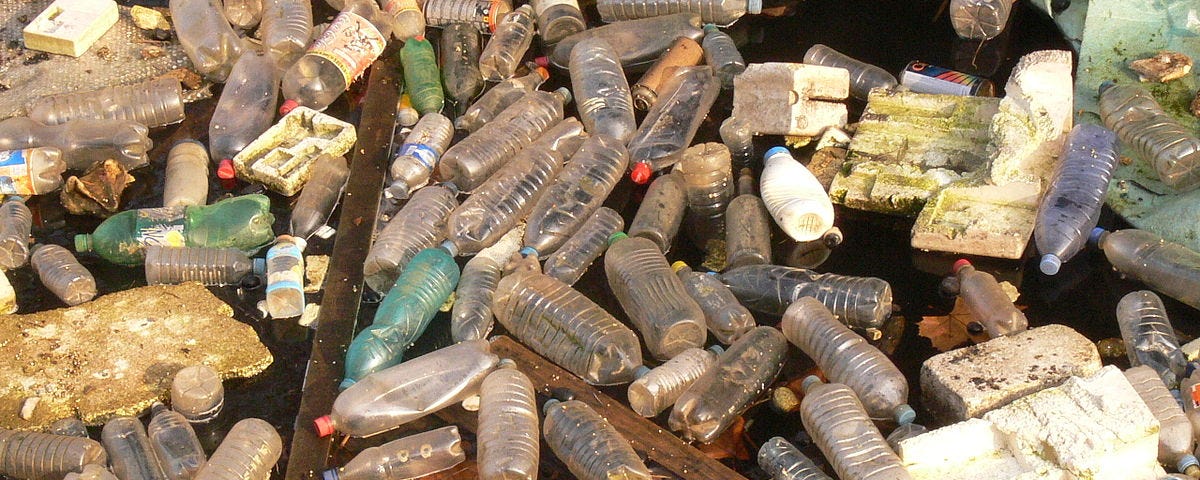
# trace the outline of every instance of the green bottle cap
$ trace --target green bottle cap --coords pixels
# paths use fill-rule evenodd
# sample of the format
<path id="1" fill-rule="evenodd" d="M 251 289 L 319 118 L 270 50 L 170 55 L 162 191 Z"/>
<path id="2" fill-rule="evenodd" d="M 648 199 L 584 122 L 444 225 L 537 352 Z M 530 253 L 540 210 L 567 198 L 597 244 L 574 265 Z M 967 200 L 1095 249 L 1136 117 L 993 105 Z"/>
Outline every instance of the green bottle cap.
<path id="1" fill-rule="evenodd" d="M 623 232 L 618 231 L 610 236 L 608 239 L 608 244 L 611 245 L 616 242 L 623 239 L 628 238 L 628 236 Z"/>
<path id="2" fill-rule="evenodd" d="M 75 248 L 77 252 L 91 252 L 93 248 L 92 243 L 92 234 L 79 234 L 75 236 Z"/>

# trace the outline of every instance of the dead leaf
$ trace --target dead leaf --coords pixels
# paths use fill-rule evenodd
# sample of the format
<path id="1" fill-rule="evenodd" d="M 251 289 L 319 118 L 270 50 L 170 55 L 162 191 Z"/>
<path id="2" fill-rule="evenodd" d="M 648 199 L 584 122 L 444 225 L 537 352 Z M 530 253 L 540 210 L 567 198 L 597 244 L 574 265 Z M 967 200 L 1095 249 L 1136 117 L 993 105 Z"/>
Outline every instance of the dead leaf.
<path id="1" fill-rule="evenodd" d="M 70 213 L 78 215 L 88 214 L 107 217 L 119 211 L 121 196 L 128 184 L 134 182 L 134 177 L 130 175 L 120 163 L 111 158 L 93 165 L 82 177 L 72 176 L 68 178 L 60 195 L 62 203 Z"/>
<path id="2" fill-rule="evenodd" d="M 974 321 L 968 308 L 963 300 L 959 297 L 956 301 L 954 309 L 947 316 L 925 316 L 922 321 L 918 323 L 919 335 L 929 339 L 935 348 L 944 352 L 955 348 L 965 343 L 969 340 L 977 343 L 985 341 L 989 338 L 985 331 L 975 335 L 970 334 L 967 329 L 967 325 Z"/>
<path id="3" fill-rule="evenodd" d="M 739 416 L 730 427 L 712 442 L 707 444 L 701 444 L 697 446 L 700 451 L 711 458 L 718 460 L 729 458 L 735 458 L 744 462 L 751 458 L 747 445 L 748 439 L 745 432 L 745 421 L 744 417 Z"/>

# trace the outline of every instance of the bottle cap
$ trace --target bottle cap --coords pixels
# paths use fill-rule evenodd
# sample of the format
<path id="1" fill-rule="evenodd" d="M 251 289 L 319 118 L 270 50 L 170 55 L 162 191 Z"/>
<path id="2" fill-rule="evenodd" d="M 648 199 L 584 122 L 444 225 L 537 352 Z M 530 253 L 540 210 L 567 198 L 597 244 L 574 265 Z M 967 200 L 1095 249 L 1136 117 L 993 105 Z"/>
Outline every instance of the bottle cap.
<path id="1" fill-rule="evenodd" d="M 703 26 L 703 30 L 707 33 L 717 32 L 719 31 L 718 27 L 714 24 L 708 23 Z"/>
<path id="2" fill-rule="evenodd" d="M 1102 94 L 1110 88 L 1114 87 L 1115 83 L 1110 80 L 1106 80 L 1101 82 L 1098 88 L 1098 94 Z"/>
<path id="3" fill-rule="evenodd" d="M 782 413 L 786 413 L 794 411 L 798 408 L 800 401 L 793 390 L 785 386 L 781 386 L 773 390 L 771 394 L 771 405 L 778 411 Z"/>
<path id="4" fill-rule="evenodd" d="M 1200 463 L 1194 455 L 1190 454 L 1185 454 L 1178 462 L 1177 467 L 1177 471 L 1187 474 L 1195 479 L 1197 472 L 1192 472 L 1188 470 L 1200 469 Z"/>
<path id="5" fill-rule="evenodd" d="M 319 437 L 324 437 L 332 435 L 334 431 L 334 428 L 331 417 L 328 415 L 317 417 L 314 421 L 315 428 Z"/>
<path id="6" fill-rule="evenodd" d="M 74 239 L 76 252 L 88 252 L 92 251 L 92 238 L 91 234 L 77 234 Z"/>
<path id="7" fill-rule="evenodd" d="M 1042 273 L 1046 275 L 1055 275 L 1060 271 L 1061 261 L 1055 254 L 1046 254 L 1042 256 L 1039 264 L 1039 268 Z"/>
<path id="8" fill-rule="evenodd" d="M 787 147 L 783 146 L 776 146 L 767 150 L 764 155 L 764 160 L 770 158 L 775 155 L 780 154 L 788 154 L 790 157 L 790 151 Z"/>
<path id="9" fill-rule="evenodd" d="M 509 358 L 502 358 L 498 363 L 496 368 L 497 370 L 504 369 L 511 369 L 516 368 L 516 362 Z"/>
<path id="10" fill-rule="evenodd" d="M 609 236 L 608 240 L 608 244 L 611 245 L 622 239 L 628 238 L 627 234 L 623 232 L 618 231 Z"/>
<path id="11" fill-rule="evenodd" d="M 220 161 L 218 168 L 216 172 L 218 178 L 224 180 L 231 180 L 236 178 L 236 172 L 231 159 L 225 158 Z"/>
<path id="12" fill-rule="evenodd" d="M 456 256 L 458 252 L 458 249 L 453 242 L 449 240 L 445 240 L 438 246 L 447 252 L 452 256 Z"/>
<path id="13" fill-rule="evenodd" d="M 802 384 L 802 388 L 806 394 L 811 388 L 812 388 L 823 383 L 820 378 L 814 375 L 809 375 L 803 379 Z"/>
<path id="14" fill-rule="evenodd" d="M 291 99 L 286 99 L 282 104 L 279 109 L 280 115 L 286 115 L 297 107 L 299 106 L 298 102 Z"/>
<path id="15" fill-rule="evenodd" d="M 916 417 L 915 411 L 907 404 L 903 404 L 895 408 L 894 414 L 897 425 L 907 425 L 912 423 Z"/>
<path id="16" fill-rule="evenodd" d="M 413 36 L 413 40 L 420 42 L 425 41 L 425 39 L 424 35 L 418 35 L 414 37 Z"/>
<path id="17" fill-rule="evenodd" d="M 720 345 L 711 345 L 707 350 L 715 354 L 719 357 L 721 355 L 725 352 L 725 349 Z"/>
<path id="18" fill-rule="evenodd" d="M 825 233 L 822 239 L 827 248 L 833 248 L 841 244 L 844 239 L 843 233 L 839 228 L 835 226 Z"/>
<path id="19" fill-rule="evenodd" d="M 962 268 L 973 265 L 966 259 L 959 259 L 953 264 L 952 270 L 956 275 Z"/>
<path id="20" fill-rule="evenodd" d="M 677 273 L 678 272 L 682 269 L 684 268 L 688 268 L 688 264 L 686 262 L 682 261 L 676 261 L 671 265 L 672 271 Z"/>
<path id="21" fill-rule="evenodd" d="M 1091 232 L 1088 239 L 1088 243 L 1094 246 L 1099 246 L 1100 241 L 1108 231 L 1100 227 L 1095 227 Z"/>
<path id="22" fill-rule="evenodd" d="M 339 476 L 337 472 L 337 468 L 325 470 L 322 474 L 322 480 L 339 480 Z"/>
<path id="23" fill-rule="evenodd" d="M 253 258 L 252 261 L 252 272 L 256 275 L 261 275 L 265 273 L 266 269 L 266 260 L 263 258 Z"/>
<path id="24" fill-rule="evenodd" d="M 554 398 L 550 398 L 552 399 L 547 400 L 543 406 L 543 414 L 548 413 L 551 408 L 562 402 Z"/>
<path id="25" fill-rule="evenodd" d="M 747 0 L 747 13 L 752 14 L 760 14 L 762 10 L 762 0 Z"/>
<path id="26" fill-rule="evenodd" d="M 526 246 L 521 248 L 518 252 L 522 257 L 528 257 L 532 256 L 535 258 L 539 257 L 537 250 L 532 247 Z"/>
<path id="27" fill-rule="evenodd" d="M 535 64 L 543 70 L 539 70 L 539 73 L 546 72 L 543 74 L 543 78 L 548 78 L 548 71 L 545 70 L 549 68 L 550 62 L 548 56 L 539 56 L 534 59 Z"/>
<path id="28" fill-rule="evenodd" d="M 573 97 L 571 93 L 568 89 L 564 87 L 559 87 L 561 88 L 556 89 L 553 93 L 557 94 L 562 97 L 562 102 L 564 105 L 568 104 L 572 101 Z"/>
<path id="29" fill-rule="evenodd" d="M 507 8 L 499 8 L 504 2 L 504 0 L 492 0 L 489 6 L 487 16 L 486 15 L 489 33 L 495 32 L 499 18 L 511 11 L 511 6 L 507 6 Z"/>
<path id="30" fill-rule="evenodd" d="M 444 188 L 448 189 L 453 194 L 457 196 L 461 191 L 456 184 L 451 181 L 446 181 L 439 184 Z"/>
<path id="31" fill-rule="evenodd" d="M 344 391 L 348 389 L 356 383 L 356 380 L 351 378 L 344 378 L 339 385 L 339 390 Z"/>
<path id="32" fill-rule="evenodd" d="M 635 184 L 642 185 L 648 183 L 653 173 L 648 163 L 644 162 L 638 162 L 633 167 L 630 174 L 630 178 Z"/>
<path id="33" fill-rule="evenodd" d="M 640 365 L 636 370 L 634 374 L 635 379 L 640 379 L 651 371 L 651 368 L 644 365 Z"/>

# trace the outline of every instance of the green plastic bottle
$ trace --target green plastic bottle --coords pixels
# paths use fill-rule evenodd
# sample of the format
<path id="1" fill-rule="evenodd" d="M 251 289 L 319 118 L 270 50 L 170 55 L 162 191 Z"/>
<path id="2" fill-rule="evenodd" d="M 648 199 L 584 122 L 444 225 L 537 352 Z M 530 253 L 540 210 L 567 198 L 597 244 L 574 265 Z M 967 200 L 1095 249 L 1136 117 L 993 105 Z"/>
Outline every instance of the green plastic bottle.
<path id="1" fill-rule="evenodd" d="M 271 228 L 275 217 L 269 212 L 270 202 L 265 195 L 253 194 L 226 199 L 210 205 L 185 206 L 141 209 L 122 212 L 106 220 L 91 234 L 82 234 L 75 237 L 76 252 L 94 252 L 112 263 L 130 266 L 140 265 L 144 262 L 146 246 L 153 245 L 185 247 L 236 248 L 250 255 L 276 238 Z"/>
<path id="2" fill-rule="evenodd" d="M 418 36 L 405 42 L 400 52 L 405 87 L 413 105 L 422 115 L 432 112 L 440 112 L 444 104 L 444 96 L 439 69 L 432 44 L 423 36 Z"/>

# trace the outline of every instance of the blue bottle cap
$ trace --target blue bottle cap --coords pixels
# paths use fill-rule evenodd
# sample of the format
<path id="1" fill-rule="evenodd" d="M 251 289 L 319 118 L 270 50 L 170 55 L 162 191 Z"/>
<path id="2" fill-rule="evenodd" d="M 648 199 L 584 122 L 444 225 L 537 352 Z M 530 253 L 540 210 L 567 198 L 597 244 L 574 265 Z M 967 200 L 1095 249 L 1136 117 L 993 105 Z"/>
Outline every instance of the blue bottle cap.
<path id="1" fill-rule="evenodd" d="M 1060 271 L 1061 261 L 1055 254 L 1046 254 L 1041 257 L 1039 268 L 1042 273 L 1046 275 L 1055 275 Z"/>
<path id="2" fill-rule="evenodd" d="M 763 158 L 767 159 L 777 154 L 781 153 L 790 155 L 790 151 L 787 147 L 781 146 L 776 146 L 771 148 L 766 151 Z"/>
<path id="3" fill-rule="evenodd" d="M 902 404 L 895 409 L 895 419 L 898 425 L 907 425 L 912 423 L 916 417 L 915 411 L 907 404 Z"/>
<path id="4" fill-rule="evenodd" d="M 1178 462 L 1177 467 L 1177 471 L 1187 473 L 1188 469 L 1200 465 L 1200 463 L 1195 456 L 1190 454 L 1185 454 Z"/>
<path id="5" fill-rule="evenodd" d="M 538 251 L 532 247 L 526 246 L 521 248 L 518 252 L 522 257 L 527 257 L 532 256 L 535 258 L 539 257 Z"/>
<path id="6" fill-rule="evenodd" d="M 1108 231 L 1100 227 L 1095 227 L 1092 231 L 1089 236 L 1088 243 L 1094 246 L 1098 246 L 1099 240 Z"/>

